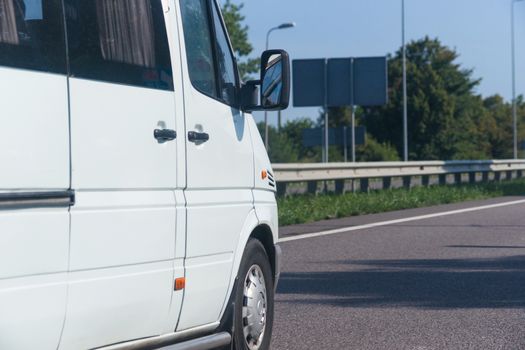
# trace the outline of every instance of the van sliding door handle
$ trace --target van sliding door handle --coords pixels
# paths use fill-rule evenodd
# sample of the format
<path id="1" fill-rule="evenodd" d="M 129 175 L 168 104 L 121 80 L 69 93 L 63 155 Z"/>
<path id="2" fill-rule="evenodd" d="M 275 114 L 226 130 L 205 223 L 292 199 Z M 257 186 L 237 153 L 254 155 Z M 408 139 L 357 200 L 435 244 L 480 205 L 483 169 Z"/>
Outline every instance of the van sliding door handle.
<path id="1" fill-rule="evenodd" d="M 161 143 L 175 140 L 177 136 L 177 134 L 175 130 L 167 129 L 155 129 L 154 132 L 154 138 L 158 140 Z"/>
<path id="2" fill-rule="evenodd" d="M 209 134 L 205 133 L 201 133 L 193 131 L 189 131 L 191 132 L 188 132 L 188 139 L 190 142 L 197 143 L 203 143 L 209 141 Z"/>

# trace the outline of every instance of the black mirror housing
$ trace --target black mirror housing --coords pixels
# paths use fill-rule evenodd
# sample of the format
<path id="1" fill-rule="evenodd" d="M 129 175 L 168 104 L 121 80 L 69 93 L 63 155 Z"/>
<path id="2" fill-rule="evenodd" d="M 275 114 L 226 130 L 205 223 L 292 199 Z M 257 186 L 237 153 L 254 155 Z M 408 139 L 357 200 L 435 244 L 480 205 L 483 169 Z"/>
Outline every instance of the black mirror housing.
<path id="1" fill-rule="evenodd" d="M 268 111 L 274 111 L 286 109 L 289 105 L 290 95 L 290 62 L 288 53 L 283 50 L 267 50 L 262 54 L 261 61 L 261 79 L 257 81 L 249 81 L 243 87 L 241 92 L 242 108 L 245 112 L 259 111 L 263 110 Z M 260 87 L 259 97 L 257 99 L 257 87 Z M 259 103 L 256 102 L 259 98 Z"/>
<path id="2" fill-rule="evenodd" d="M 253 80 L 249 81 L 242 85 L 241 92 L 240 91 L 241 109 L 248 113 L 258 109 L 259 99 L 259 90 L 258 86 L 260 85 L 260 80 Z"/>

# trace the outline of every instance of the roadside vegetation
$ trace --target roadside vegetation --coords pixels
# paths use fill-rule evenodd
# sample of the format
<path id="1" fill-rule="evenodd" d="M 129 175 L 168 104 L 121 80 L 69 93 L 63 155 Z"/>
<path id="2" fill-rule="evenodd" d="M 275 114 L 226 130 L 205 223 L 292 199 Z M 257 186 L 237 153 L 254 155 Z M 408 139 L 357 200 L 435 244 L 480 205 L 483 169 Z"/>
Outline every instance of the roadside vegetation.
<path id="1" fill-rule="evenodd" d="M 474 70 L 461 65 L 459 51 L 446 45 L 437 38 L 424 37 L 407 44 L 408 98 L 410 141 L 409 160 L 512 159 L 513 145 L 512 104 L 500 95 L 482 96 L 478 91 L 481 80 L 475 74 Z M 525 195 L 525 180 L 507 182 L 469 185 L 435 186 L 428 188 L 381 190 L 368 193 L 350 193 L 343 195 L 300 195 L 278 199 L 281 225 L 297 224 L 327 219 L 482 199 L 508 195 Z M 356 147 L 357 162 L 398 161 L 403 150 L 402 129 L 402 49 L 388 55 L 389 101 L 387 106 L 357 109 L 357 125 L 367 127 L 367 144 Z M 272 163 L 313 163 L 322 161 L 322 147 L 305 147 L 303 143 L 303 130 L 324 126 L 324 110 L 320 109 L 318 114 L 287 121 L 277 126 L 271 125 L 269 129 L 269 155 Z M 240 74 L 243 80 L 256 79 L 259 68 L 259 60 L 253 52 L 253 46 L 249 37 L 249 19 L 243 15 L 243 3 L 238 1 L 226 0 L 223 4 L 223 14 L 239 64 Z M 330 127 L 351 126 L 351 112 L 349 108 L 330 108 L 328 112 Z M 525 140 L 525 98 L 521 95 L 517 99 L 519 140 Z M 329 150 L 329 159 L 334 162 L 344 161 L 344 149 L 332 145 Z M 264 136 L 264 123 L 258 123 L 259 130 Z M 525 152 L 520 149 L 520 158 L 525 157 Z"/>
<path id="2" fill-rule="evenodd" d="M 279 225 L 284 226 L 312 222 L 316 221 L 392 211 L 406 209 L 461 202 L 466 201 L 487 199 L 496 197 L 525 195 L 525 179 L 504 182 L 496 182 L 472 185 L 455 185 L 423 187 L 417 187 L 410 189 L 375 190 L 368 193 L 361 192 L 349 193 L 342 195 L 329 194 L 323 195 L 296 195 L 278 199 L 279 211 Z"/>
<path id="3" fill-rule="evenodd" d="M 465 68 L 458 63 L 459 52 L 443 44 L 440 40 L 426 37 L 408 44 L 408 70 L 409 152 L 409 160 L 509 159 L 513 157 L 512 103 L 499 95 L 481 96 L 478 91 L 481 80 L 476 78 L 473 70 Z M 356 146 L 357 160 L 361 162 L 399 160 L 403 150 L 402 114 L 403 109 L 402 88 L 402 55 L 400 50 L 389 56 L 389 101 L 387 106 L 357 109 L 357 125 L 367 127 L 366 145 Z M 304 129 L 324 127 L 324 110 L 317 119 L 307 118 L 288 120 L 279 128 L 272 125 L 269 132 L 270 158 L 273 163 L 299 163 L 320 162 L 322 158 L 322 147 L 304 147 L 302 133 Z M 351 109 L 345 108 L 328 108 L 330 127 L 334 128 L 351 125 Z M 518 125 L 518 140 L 525 140 L 525 99 L 520 95 L 517 99 Z M 330 160 L 336 162 L 344 160 L 344 149 L 338 146 L 330 146 Z M 264 131 L 264 124 L 259 124 L 260 133 Z M 520 146 L 520 157 L 524 154 Z"/>
<path id="4" fill-rule="evenodd" d="M 478 91 L 481 80 L 472 69 L 461 64 L 459 51 L 446 45 L 437 38 L 424 37 L 407 44 L 408 101 L 410 141 L 409 160 L 507 159 L 513 157 L 513 147 L 512 104 L 500 95 L 481 96 Z M 357 124 L 367 128 L 367 144 L 356 147 L 357 160 L 362 162 L 399 160 L 403 152 L 402 125 L 402 49 L 388 55 L 389 74 L 389 103 L 383 107 L 363 108 L 359 107 L 357 111 Z M 273 163 L 297 163 L 320 162 L 322 157 L 321 147 L 304 147 L 302 133 L 304 129 L 324 127 L 324 110 L 317 115 L 306 115 L 302 118 L 289 120 L 276 127 L 273 118 L 269 132 L 269 156 Z M 258 61 L 249 38 L 249 18 L 244 18 L 242 2 L 226 0 L 223 7 L 224 18 L 238 59 L 241 76 L 245 79 L 255 79 L 259 70 Z M 351 123 L 351 108 L 328 108 L 330 127 L 349 127 Z M 520 95 L 517 99 L 519 140 L 525 140 L 525 99 Z M 330 161 L 344 161 L 344 149 L 333 145 L 330 149 Z M 259 129 L 264 136 L 264 124 L 260 123 Z"/>

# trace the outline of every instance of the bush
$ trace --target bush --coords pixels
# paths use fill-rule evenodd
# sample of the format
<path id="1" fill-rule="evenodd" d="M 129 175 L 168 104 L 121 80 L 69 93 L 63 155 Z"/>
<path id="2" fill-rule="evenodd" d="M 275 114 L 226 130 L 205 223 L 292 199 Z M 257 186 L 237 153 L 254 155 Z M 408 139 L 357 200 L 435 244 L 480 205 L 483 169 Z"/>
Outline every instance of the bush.
<path id="1" fill-rule="evenodd" d="M 392 161 L 399 161 L 400 159 L 396 149 L 392 146 L 390 144 L 384 143 L 381 144 L 368 134 L 367 139 L 366 145 L 356 147 L 356 156 L 358 161 L 365 162 Z"/>
<path id="2" fill-rule="evenodd" d="M 455 185 L 424 187 L 419 187 L 409 190 L 403 189 L 379 190 L 368 193 L 360 192 L 341 195 L 330 194 L 324 195 L 300 195 L 278 198 L 279 214 L 279 222 L 282 226 L 312 222 L 321 220 L 339 218 L 413 208 L 425 207 L 435 205 L 454 203 L 473 200 L 478 200 L 504 196 L 515 196 L 525 194 L 525 179 L 513 181 L 471 185 Z"/>

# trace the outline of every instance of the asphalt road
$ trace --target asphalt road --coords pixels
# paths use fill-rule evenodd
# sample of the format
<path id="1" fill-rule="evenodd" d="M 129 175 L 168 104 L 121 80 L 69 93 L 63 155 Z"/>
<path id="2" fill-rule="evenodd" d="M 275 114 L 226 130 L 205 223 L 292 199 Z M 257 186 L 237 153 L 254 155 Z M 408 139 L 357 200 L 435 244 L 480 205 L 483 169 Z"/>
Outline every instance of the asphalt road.
<path id="1" fill-rule="evenodd" d="M 272 350 L 315 349 L 525 349 L 525 204 L 508 206 L 395 224 L 282 243 L 284 255 L 284 265 L 275 305 L 276 314 Z M 411 217 L 524 199 L 519 197 L 514 197 L 359 217 L 290 227 L 281 229 L 281 237 L 295 237 L 299 234 Z"/>

